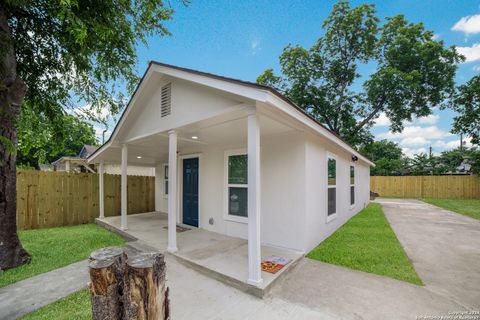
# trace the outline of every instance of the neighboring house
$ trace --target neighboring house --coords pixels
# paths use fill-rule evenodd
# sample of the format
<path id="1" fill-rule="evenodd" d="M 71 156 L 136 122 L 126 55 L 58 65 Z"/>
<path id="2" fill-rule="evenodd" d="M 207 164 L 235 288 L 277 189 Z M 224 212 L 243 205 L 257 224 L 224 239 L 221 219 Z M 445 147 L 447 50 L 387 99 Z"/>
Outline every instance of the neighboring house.
<path id="1" fill-rule="evenodd" d="M 155 62 L 151 62 L 146 72 L 108 141 L 89 157 L 89 163 L 122 163 L 122 168 L 130 164 L 156 167 L 156 211 L 168 212 L 168 250 L 176 251 L 176 222 L 248 240 L 249 284 L 261 283 L 260 264 L 260 243 L 301 251 L 308 252 L 368 204 L 370 187 L 370 167 L 374 164 L 274 89 L 265 86 Z M 122 228 L 127 229 L 126 203 L 126 184 L 122 182 Z"/>
<path id="2" fill-rule="evenodd" d="M 82 172 L 89 172 L 93 173 L 97 172 L 97 166 L 93 164 L 88 164 L 87 158 L 99 148 L 96 146 L 88 145 L 84 145 L 78 155 L 74 157 L 70 156 L 64 156 L 51 163 L 53 167 L 53 171 Z M 138 166 L 128 166 L 128 175 L 145 176 L 155 176 L 155 169 L 150 167 Z M 121 174 L 120 166 L 116 164 L 106 164 L 104 167 L 104 172 L 108 174 Z"/>

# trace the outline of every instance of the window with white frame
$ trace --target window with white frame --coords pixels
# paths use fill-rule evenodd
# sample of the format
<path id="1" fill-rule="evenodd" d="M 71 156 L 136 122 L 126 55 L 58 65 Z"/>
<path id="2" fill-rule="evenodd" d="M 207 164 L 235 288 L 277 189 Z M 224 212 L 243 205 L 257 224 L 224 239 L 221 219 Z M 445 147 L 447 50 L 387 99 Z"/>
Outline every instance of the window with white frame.
<path id="1" fill-rule="evenodd" d="M 327 188 L 327 216 L 331 216 L 336 214 L 336 157 L 329 155 L 327 158 L 327 173 L 328 177 Z"/>
<path id="2" fill-rule="evenodd" d="M 227 212 L 228 216 L 239 217 L 244 218 L 248 217 L 248 170 L 247 166 L 248 162 L 248 158 L 246 152 L 228 152 L 226 155 L 226 162 L 227 196 Z"/>
<path id="3" fill-rule="evenodd" d="M 167 196 L 168 196 L 168 182 L 169 178 L 168 173 L 168 168 L 169 168 L 168 164 L 164 164 L 164 195 Z"/>
<path id="4" fill-rule="evenodd" d="M 355 204 L 355 167 L 354 165 L 350 165 L 350 205 L 353 207 Z"/>

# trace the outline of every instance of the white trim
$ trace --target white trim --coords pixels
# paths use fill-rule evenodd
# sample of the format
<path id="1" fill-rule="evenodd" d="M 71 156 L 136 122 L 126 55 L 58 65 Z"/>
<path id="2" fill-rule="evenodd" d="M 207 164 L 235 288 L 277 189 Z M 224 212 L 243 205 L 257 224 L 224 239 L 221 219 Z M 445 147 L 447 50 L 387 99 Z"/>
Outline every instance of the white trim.
<path id="1" fill-rule="evenodd" d="M 178 157 L 179 163 L 178 161 L 179 176 L 178 184 L 179 194 L 179 202 L 178 206 L 179 210 L 179 216 L 178 218 L 179 224 L 184 225 L 191 228 L 201 228 L 201 215 L 202 217 L 201 210 L 201 181 L 202 171 L 201 167 L 202 159 L 202 153 L 196 153 L 192 154 L 188 154 L 180 155 Z M 199 169 L 198 178 L 198 227 L 193 226 L 189 225 L 183 223 L 183 159 L 192 159 L 194 158 L 198 158 L 198 171 Z"/>
<path id="2" fill-rule="evenodd" d="M 334 154 L 327 151 L 326 156 L 326 181 L 327 191 L 325 196 L 326 202 L 325 200 L 326 206 L 326 223 L 328 223 L 333 220 L 337 218 L 338 214 L 338 196 L 337 198 L 338 192 L 337 182 L 338 176 L 337 172 L 338 170 L 338 157 Z M 328 211 L 328 192 L 330 188 L 335 188 L 335 212 L 329 216 Z M 335 160 L 335 185 L 329 185 L 328 164 L 329 159 L 331 159 Z"/>
<path id="3" fill-rule="evenodd" d="M 239 223 L 248 224 L 248 216 L 246 217 L 231 215 L 228 212 L 228 207 L 229 187 L 233 187 L 244 188 L 248 190 L 248 184 L 228 184 L 228 157 L 238 155 L 247 155 L 247 148 L 241 148 L 239 149 L 229 149 L 224 151 L 224 201 L 224 205 L 223 216 L 224 220 L 235 222 Z"/>

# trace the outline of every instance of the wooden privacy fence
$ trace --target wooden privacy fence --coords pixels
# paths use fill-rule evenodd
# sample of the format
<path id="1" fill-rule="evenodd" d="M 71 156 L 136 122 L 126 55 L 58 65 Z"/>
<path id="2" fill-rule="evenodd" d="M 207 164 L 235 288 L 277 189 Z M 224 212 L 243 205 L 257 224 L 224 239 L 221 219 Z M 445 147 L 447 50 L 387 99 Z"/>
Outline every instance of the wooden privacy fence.
<path id="1" fill-rule="evenodd" d="M 370 182 L 372 192 L 376 192 L 382 197 L 426 198 L 441 198 L 464 199 L 480 199 L 480 176 L 451 176 L 372 176 Z"/>
<path id="2" fill-rule="evenodd" d="M 19 230 L 23 230 L 74 225 L 93 222 L 99 215 L 99 174 L 84 173 L 49 172 L 26 170 L 18 170 L 17 175 L 17 225 Z M 154 177 L 138 176 L 128 176 L 128 203 L 127 210 L 129 214 L 154 211 L 155 205 L 155 186 Z M 120 175 L 113 175 L 105 174 L 104 179 L 105 201 L 104 199 L 105 216 L 111 216 L 120 215 Z"/>

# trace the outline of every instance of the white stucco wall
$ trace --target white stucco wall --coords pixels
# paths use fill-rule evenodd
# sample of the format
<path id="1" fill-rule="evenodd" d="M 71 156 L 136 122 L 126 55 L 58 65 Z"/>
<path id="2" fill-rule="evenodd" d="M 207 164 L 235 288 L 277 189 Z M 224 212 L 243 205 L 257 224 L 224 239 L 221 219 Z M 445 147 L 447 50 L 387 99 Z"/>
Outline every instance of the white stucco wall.
<path id="1" fill-rule="evenodd" d="M 305 223 L 304 178 L 305 147 L 303 134 L 298 132 L 290 132 L 275 136 L 267 137 L 261 140 L 261 239 L 262 243 L 298 250 L 303 250 L 305 243 L 303 232 Z M 240 149 L 246 149 L 246 145 L 233 145 L 231 146 L 200 146 L 179 154 L 179 193 L 181 197 L 181 187 L 182 157 L 189 154 L 199 155 L 200 163 L 199 194 L 199 217 L 200 227 L 210 231 L 216 232 L 246 239 L 248 234 L 247 224 L 229 220 L 226 216 L 226 199 L 227 195 L 225 171 L 225 152 Z M 168 210 L 167 199 L 164 195 L 163 176 L 163 165 L 158 165 L 156 172 L 156 210 L 165 212 Z M 178 219 L 181 223 L 181 200 L 180 200 Z M 209 223 L 210 218 L 213 218 L 213 224 Z"/>
<path id="2" fill-rule="evenodd" d="M 305 196 L 306 206 L 306 251 L 309 251 L 330 235 L 354 215 L 368 204 L 369 200 L 370 181 L 369 174 L 369 166 L 361 161 L 351 162 L 351 154 L 343 151 L 337 146 L 327 142 L 322 138 L 315 136 L 308 136 L 306 143 L 306 192 Z M 335 218 L 327 223 L 327 152 L 336 156 L 337 187 L 336 196 L 337 200 L 336 205 L 337 213 Z M 352 208 L 350 205 L 350 166 L 352 163 L 355 167 L 355 204 Z"/>
<path id="3" fill-rule="evenodd" d="M 261 243 L 307 252 L 312 249 L 331 234 L 367 204 L 369 200 L 369 166 L 361 161 L 351 162 L 351 154 L 343 151 L 335 145 L 329 144 L 320 137 L 308 136 L 298 131 L 291 131 L 275 136 L 261 138 Z M 182 156 L 189 154 L 199 155 L 200 163 L 200 181 L 199 220 L 201 228 L 235 237 L 247 238 L 247 224 L 231 221 L 225 218 L 227 192 L 225 182 L 225 152 L 234 149 L 246 149 L 246 145 L 233 145 L 229 147 L 221 146 L 200 146 L 195 149 L 187 150 L 179 155 L 179 196 L 181 196 L 181 188 Z M 327 151 L 337 157 L 337 215 L 335 219 L 327 223 Z M 163 163 L 156 168 L 156 210 L 164 212 L 168 210 L 163 181 Z M 350 208 L 350 167 L 352 163 L 355 167 L 355 206 Z M 180 198 L 178 219 L 181 223 L 181 200 Z M 214 224 L 209 224 L 209 218 L 213 218 Z"/>

